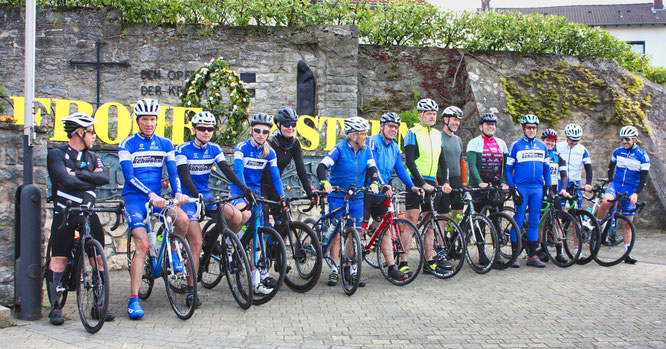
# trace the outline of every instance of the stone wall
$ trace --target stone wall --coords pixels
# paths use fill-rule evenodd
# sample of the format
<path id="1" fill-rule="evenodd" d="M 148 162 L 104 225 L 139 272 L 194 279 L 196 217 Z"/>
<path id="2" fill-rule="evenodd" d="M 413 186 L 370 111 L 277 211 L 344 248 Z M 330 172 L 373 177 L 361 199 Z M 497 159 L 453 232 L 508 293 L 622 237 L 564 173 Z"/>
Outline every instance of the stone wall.
<path id="1" fill-rule="evenodd" d="M 10 306 L 14 302 L 14 285 L 15 279 L 14 274 L 15 244 L 15 196 L 17 188 L 23 183 L 23 128 L 18 126 L 0 123 L 0 305 Z M 42 189 L 42 197 L 45 198 L 47 177 L 46 170 L 46 146 L 44 130 L 38 130 L 38 138 L 34 144 L 33 152 L 34 158 L 34 184 Z M 43 208 L 41 212 L 33 212 L 28 214 L 34 215 L 36 219 L 42 219 L 44 212 Z"/>

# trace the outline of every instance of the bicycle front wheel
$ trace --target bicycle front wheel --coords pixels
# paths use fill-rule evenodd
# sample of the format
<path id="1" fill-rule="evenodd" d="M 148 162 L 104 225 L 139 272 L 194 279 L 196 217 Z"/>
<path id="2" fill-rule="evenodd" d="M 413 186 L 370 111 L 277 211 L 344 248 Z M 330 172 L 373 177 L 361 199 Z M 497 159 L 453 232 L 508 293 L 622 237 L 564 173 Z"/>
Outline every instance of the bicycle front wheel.
<path id="1" fill-rule="evenodd" d="M 323 262 L 321 245 L 314 231 L 307 225 L 301 222 L 290 222 L 290 230 L 285 240 L 290 243 L 286 248 L 286 255 L 287 267 L 285 279 L 285 284 L 291 289 L 296 292 L 306 292 L 313 288 L 320 276 Z"/>
<path id="2" fill-rule="evenodd" d="M 349 296 L 353 295 L 358 288 L 362 270 L 362 248 L 359 235 L 356 229 L 349 227 L 345 227 L 341 233 L 340 254 L 340 272 L 341 282 L 344 292 Z"/>
<path id="3" fill-rule="evenodd" d="M 143 271 L 141 276 L 141 280 L 140 287 L 138 293 L 139 298 L 143 300 L 147 299 L 150 295 L 152 291 L 154 284 L 153 270 L 151 260 L 149 255 L 147 255 L 143 263 L 144 264 Z M 135 246 L 132 235 L 128 228 L 127 235 L 128 233 L 127 246 L 127 255 L 128 271 L 130 271 L 133 259 L 134 259 L 136 247 Z"/>
<path id="4" fill-rule="evenodd" d="M 231 293 L 235 300 L 242 309 L 247 309 L 252 305 L 253 295 L 251 272 L 250 265 L 247 254 L 238 236 L 229 229 L 225 229 L 222 235 L 222 258 L 221 262 Z"/>
<path id="5" fill-rule="evenodd" d="M 543 235 L 542 248 L 547 253 L 549 260 L 559 267 L 568 267 L 574 264 L 581 252 L 580 248 L 576 251 L 574 247 L 576 241 L 580 241 L 580 229 L 574 217 L 568 213 L 560 210 L 556 210 L 544 220 L 543 229 Z"/>
<path id="6" fill-rule="evenodd" d="M 434 257 L 425 252 L 430 244 L 432 244 L 435 261 L 445 260 L 453 267 L 448 269 L 437 267 L 433 269 L 428 267 L 425 268 L 429 273 L 440 279 L 447 279 L 456 275 L 461 269 L 464 263 L 465 257 L 465 245 L 464 235 L 459 225 L 450 216 L 438 215 L 423 227 L 421 232 L 424 244 L 424 261 Z M 433 229 L 432 241 L 428 238 L 427 233 L 431 229 Z"/>
<path id="7" fill-rule="evenodd" d="M 574 247 L 578 247 L 582 250 L 576 262 L 576 263 L 581 265 L 586 264 L 595 259 L 599 251 L 600 246 L 600 240 L 601 232 L 598 220 L 596 218 L 591 212 L 581 209 L 575 209 L 570 212 L 580 226 L 580 242 Z"/>
<path id="8" fill-rule="evenodd" d="M 595 260 L 599 264 L 603 266 L 613 266 L 623 261 L 630 254 L 634 244 L 636 233 L 634 223 L 620 213 L 616 213 L 611 221 L 611 217 L 607 217 L 599 223 L 603 230 L 600 238 L 601 244 L 600 249 Z M 631 238 L 628 242 L 624 238 L 624 227 L 628 226 L 631 234 Z M 625 247 L 626 243 L 630 246 Z"/>
<path id="9" fill-rule="evenodd" d="M 223 258 L 223 251 L 221 242 L 222 238 L 220 233 L 216 231 L 217 225 L 213 219 L 207 222 L 202 230 L 202 235 L 204 242 L 210 234 L 216 234 L 217 239 L 207 242 L 213 244 L 213 246 L 203 248 L 200 258 L 199 272 L 200 274 L 200 281 L 203 287 L 207 289 L 211 289 L 218 285 L 224 275 L 223 272 L 221 259 Z M 210 248 L 210 253 L 207 257 L 205 250 Z"/>
<path id="10" fill-rule="evenodd" d="M 197 290 L 196 275 L 191 251 L 186 239 L 179 235 L 175 234 L 169 234 L 169 240 L 163 256 L 162 273 L 165 285 L 167 296 L 172 308 L 178 317 L 183 320 L 187 320 L 193 315 L 196 305 Z"/>
<path id="11" fill-rule="evenodd" d="M 394 219 L 392 225 L 387 224 L 381 232 L 376 243 L 377 249 L 376 254 L 378 263 L 381 271 L 384 276 L 390 283 L 400 286 L 406 285 L 413 281 L 418 275 L 423 265 L 423 243 L 420 235 L 416 227 L 410 222 L 404 219 Z M 415 269 L 406 272 L 406 278 L 402 280 L 393 279 L 389 274 L 389 265 L 399 268 L 401 263 L 405 263 Z"/>
<path id="12" fill-rule="evenodd" d="M 482 274 L 489 272 L 492 268 L 498 253 L 498 238 L 497 233 L 492 223 L 489 218 L 478 213 L 474 213 L 471 218 L 471 223 L 466 219 L 462 228 L 465 233 L 466 252 L 465 256 L 469 266 L 477 273 Z"/>
<path id="13" fill-rule="evenodd" d="M 95 333 L 99 331 L 103 325 L 107 314 L 109 298 L 109 280 L 107 260 L 102 245 L 97 241 L 93 239 L 88 239 L 85 244 L 85 250 L 80 253 L 78 262 L 79 270 L 79 275 L 76 292 L 77 294 L 77 305 L 81 321 L 85 329 L 91 333 Z"/>
<path id="14" fill-rule="evenodd" d="M 276 295 L 284 281 L 286 273 L 286 249 L 281 236 L 276 230 L 266 227 L 259 227 L 257 235 L 259 238 L 257 245 L 259 248 L 266 247 L 265 251 L 257 251 L 256 265 L 255 266 L 259 271 L 261 275 L 261 281 L 267 288 L 272 289 L 268 294 L 255 293 L 252 302 L 255 305 L 260 305 L 269 301 Z M 249 244 L 253 244 L 252 239 Z"/>
<path id="15" fill-rule="evenodd" d="M 498 257 L 495 262 L 494 268 L 502 270 L 507 268 L 513 264 L 521 252 L 522 246 L 522 239 L 517 236 L 515 241 L 511 241 L 511 232 L 512 230 L 519 234 L 520 230 L 517 223 L 515 221 L 510 215 L 504 212 L 496 212 L 490 214 L 488 217 L 493 224 L 498 236 Z"/>

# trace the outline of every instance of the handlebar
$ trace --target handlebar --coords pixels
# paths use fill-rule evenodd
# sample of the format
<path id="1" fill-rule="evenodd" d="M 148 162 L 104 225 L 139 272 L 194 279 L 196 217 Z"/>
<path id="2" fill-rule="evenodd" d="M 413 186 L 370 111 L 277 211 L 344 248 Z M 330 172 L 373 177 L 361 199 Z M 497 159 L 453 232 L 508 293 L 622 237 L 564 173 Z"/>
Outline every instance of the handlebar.
<path id="1" fill-rule="evenodd" d="M 84 205 L 76 206 L 72 206 L 73 204 L 71 200 L 66 201 L 66 206 L 63 212 L 64 218 L 60 225 L 57 229 L 62 230 L 68 221 L 69 215 L 72 212 L 80 212 L 85 214 L 83 215 L 89 215 L 93 213 L 100 212 L 116 213 L 116 219 L 113 225 L 110 229 L 111 231 L 115 231 L 120 224 L 122 214 L 124 207 L 124 202 L 119 202 L 117 207 L 91 207 Z"/>

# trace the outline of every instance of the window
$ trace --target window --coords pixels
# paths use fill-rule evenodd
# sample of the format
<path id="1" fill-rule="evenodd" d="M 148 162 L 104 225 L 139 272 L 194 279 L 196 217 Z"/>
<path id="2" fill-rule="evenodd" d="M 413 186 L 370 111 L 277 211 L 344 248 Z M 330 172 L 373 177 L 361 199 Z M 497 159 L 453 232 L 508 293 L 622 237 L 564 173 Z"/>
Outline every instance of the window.
<path id="1" fill-rule="evenodd" d="M 631 50 L 642 55 L 645 55 L 645 41 L 628 41 L 627 44 L 629 44 L 631 46 Z"/>

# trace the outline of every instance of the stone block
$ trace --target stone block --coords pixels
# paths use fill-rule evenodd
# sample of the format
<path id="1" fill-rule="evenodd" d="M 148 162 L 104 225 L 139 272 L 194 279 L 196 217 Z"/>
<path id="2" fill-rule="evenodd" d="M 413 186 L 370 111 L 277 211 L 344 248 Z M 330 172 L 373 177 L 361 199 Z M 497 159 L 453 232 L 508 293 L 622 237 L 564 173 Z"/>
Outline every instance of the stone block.
<path id="1" fill-rule="evenodd" d="M 127 259 L 126 254 L 117 254 L 107 257 L 107 263 L 110 271 L 111 270 L 122 270 L 126 268 L 127 266 Z"/>
<path id="2" fill-rule="evenodd" d="M 120 238 L 114 238 L 113 241 L 114 249 L 116 253 L 126 253 L 127 251 L 127 238 L 122 237 Z"/>
<path id="3" fill-rule="evenodd" d="M 5 262 L 13 262 L 14 260 L 14 246 L 13 244 L 11 245 L 0 245 L 0 263 Z M 2 278 L 0 274 L 0 276 L 0 281 Z"/>
<path id="4" fill-rule="evenodd" d="M 5 328 L 9 326 L 11 318 L 11 312 L 9 308 L 0 305 L 0 328 Z"/>
<path id="5" fill-rule="evenodd" d="M 8 165 L 16 165 L 18 160 L 18 149 L 14 148 L 6 147 L 5 150 L 5 164 Z"/>

